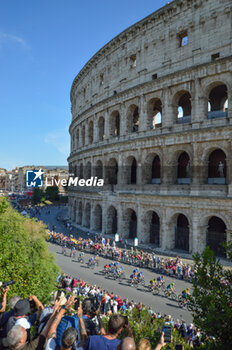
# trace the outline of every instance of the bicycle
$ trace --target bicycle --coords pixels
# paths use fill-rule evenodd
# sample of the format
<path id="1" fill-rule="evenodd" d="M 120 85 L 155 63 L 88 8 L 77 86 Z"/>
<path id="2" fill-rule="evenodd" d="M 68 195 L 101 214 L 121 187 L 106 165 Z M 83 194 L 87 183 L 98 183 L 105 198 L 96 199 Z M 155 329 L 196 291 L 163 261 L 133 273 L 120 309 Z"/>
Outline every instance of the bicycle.
<path id="1" fill-rule="evenodd" d="M 184 308 L 186 306 L 188 311 L 190 311 L 190 313 L 193 309 L 192 305 L 190 301 L 186 299 L 181 296 L 182 297 L 178 299 L 178 305 L 180 308 Z"/>
<path id="2" fill-rule="evenodd" d="M 167 290 L 167 288 L 164 292 L 165 297 L 175 301 L 177 301 L 177 297 L 176 293 L 175 293 L 171 290 Z"/>

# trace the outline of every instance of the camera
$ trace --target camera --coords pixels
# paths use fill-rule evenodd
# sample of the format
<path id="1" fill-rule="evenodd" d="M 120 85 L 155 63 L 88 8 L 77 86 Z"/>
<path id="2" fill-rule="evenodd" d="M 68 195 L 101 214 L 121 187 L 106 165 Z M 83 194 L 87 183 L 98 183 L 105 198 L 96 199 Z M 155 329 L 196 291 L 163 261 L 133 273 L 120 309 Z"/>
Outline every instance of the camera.
<path id="1" fill-rule="evenodd" d="M 4 289 L 9 286 L 14 284 L 16 282 L 13 280 L 9 280 L 11 281 L 1 282 L 0 283 L 0 287 L 1 285 Z"/>

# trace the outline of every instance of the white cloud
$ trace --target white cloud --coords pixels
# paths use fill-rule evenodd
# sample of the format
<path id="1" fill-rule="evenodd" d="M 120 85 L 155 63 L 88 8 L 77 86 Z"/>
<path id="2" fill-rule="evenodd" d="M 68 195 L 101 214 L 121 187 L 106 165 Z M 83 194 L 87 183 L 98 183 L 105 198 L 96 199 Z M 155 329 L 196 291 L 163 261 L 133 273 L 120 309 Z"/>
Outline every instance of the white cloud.
<path id="1" fill-rule="evenodd" d="M 51 145 L 55 147 L 61 154 L 68 155 L 70 151 L 70 141 L 69 137 L 68 126 L 67 126 L 62 130 L 56 130 L 52 131 L 46 135 L 44 140 L 45 142 L 46 143 Z"/>
<path id="2" fill-rule="evenodd" d="M 19 44 L 19 45 L 24 47 L 25 49 L 27 46 L 26 41 L 21 37 L 17 36 L 2 32 L 0 32 L 0 48 L 6 43 L 14 43 Z"/>

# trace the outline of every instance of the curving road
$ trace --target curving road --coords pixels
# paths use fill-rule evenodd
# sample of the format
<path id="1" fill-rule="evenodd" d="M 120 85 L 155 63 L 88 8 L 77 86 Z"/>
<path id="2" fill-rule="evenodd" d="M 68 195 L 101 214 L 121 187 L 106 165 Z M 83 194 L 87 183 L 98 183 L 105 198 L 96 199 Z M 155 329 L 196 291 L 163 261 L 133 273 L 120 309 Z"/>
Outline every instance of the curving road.
<path id="1" fill-rule="evenodd" d="M 156 296 L 148 292 L 147 288 L 142 286 L 137 289 L 129 286 L 127 280 L 125 280 L 121 283 L 106 277 L 100 273 L 107 261 L 106 259 L 100 258 L 100 262 L 99 267 L 97 267 L 93 270 L 88 268 L 85 263 L 84 265 L 72 260 L 69 256 L 63 256 L 61 252 L 61 247 L 50 243 L 49 247 L 50 251 L 56 255 L 56 260 L 62 271 L 67 274 L 80 278 L 88 282 L 92 285 L 96 285 L 109 291 L 119 295 L 124 298 L 138 302 L 140 301 L 147 306 L 151 306 L 153 311 L 169 314 L 175 318 L 184 319 L 188 323 L 192 322 L 192 314 L 185 309 L 180 309 L 176 302 L 169 300 L 163 296 L 163 294 Z M 64 212 L 65 208 L 52 208 L 50 214 L 46 214 L 46 210 L 43 209 L 38 217 L 41 220 L 51 228 L 52 224 L 56 226 L 56 231 L 66 234 L 67 232 L 63 224 L 56 219 L 58 215 Z M 177 294 L 180 294 L 183 289 L 184 289 L 192 285 L 184 281 L 165 277 L 165 282 L 167 284 L 173 281 L 175 282 Z M 157 274 L 149 270 L 143 269 L 145 280 L 147 285 L 151 279 L 158 276 Z M 132 272 L 133 267 L 123 264 L 126 276 L 129 277 Z M 85 261 L 87 261 L 90 256 L 89 254 L 85 254 Z M 82 232 L 78 232 L 77 235 L 87 235 Z"/>

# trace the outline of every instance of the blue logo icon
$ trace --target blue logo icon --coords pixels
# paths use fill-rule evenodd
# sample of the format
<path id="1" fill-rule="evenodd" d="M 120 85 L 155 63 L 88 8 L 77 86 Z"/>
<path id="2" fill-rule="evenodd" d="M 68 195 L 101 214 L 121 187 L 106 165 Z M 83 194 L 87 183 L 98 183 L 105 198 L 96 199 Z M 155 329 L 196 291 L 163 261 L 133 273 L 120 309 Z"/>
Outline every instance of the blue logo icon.
<path id="1" fill-rule="evenodd" d="M 29 187 L 33 187 L 35 188 L 44 186 L 43 185 L 43 177 L 44 171 L 41 169 L 37 170 L 28 170 L 26 174 L 26 186 Z"/>

